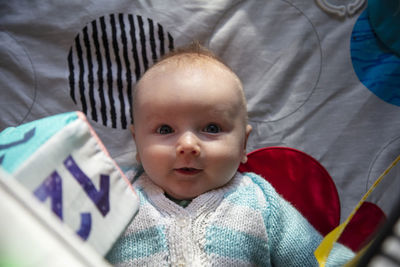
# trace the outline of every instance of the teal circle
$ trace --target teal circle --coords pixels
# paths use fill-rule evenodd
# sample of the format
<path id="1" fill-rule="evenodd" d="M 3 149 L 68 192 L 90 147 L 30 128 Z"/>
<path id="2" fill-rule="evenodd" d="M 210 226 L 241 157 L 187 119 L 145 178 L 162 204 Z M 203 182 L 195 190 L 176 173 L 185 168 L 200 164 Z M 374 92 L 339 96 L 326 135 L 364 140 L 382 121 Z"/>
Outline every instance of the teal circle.
<path id="1" fill-rule="evenodd" d="M 381 41 L 395 53 L 400 57 L 400 0 L 385 0 L 383 3 L 382 0 L 368 0 L 368 14 L 371 25 L 373 29 Z"/>
<path id="2" fill-rule="evenodd" d="M 368 14 L 368 10 L 364 10 L 356 22 L 352 32 L 350 50 L 351 48 L 351 58 L 355 72 L 362 84 L 377 96 L 384 101 L 397 106 L 400 106 L 400 57 L 398 56 L 378 38 L 370 23 Z"/>

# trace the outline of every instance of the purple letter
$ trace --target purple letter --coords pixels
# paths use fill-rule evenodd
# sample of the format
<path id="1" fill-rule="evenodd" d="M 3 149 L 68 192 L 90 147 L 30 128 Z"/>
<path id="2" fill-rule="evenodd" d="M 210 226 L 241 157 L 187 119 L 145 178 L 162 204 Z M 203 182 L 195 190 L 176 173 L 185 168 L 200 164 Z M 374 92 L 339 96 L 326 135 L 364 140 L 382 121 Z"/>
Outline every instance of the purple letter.
<path id="1" fill-rule="evenodd" d="M 109 176 L 105 175 L 100 175 L 100 190 L 98 191 L 95 187 L 92 182 L 79 167 L 73 159 L 72 156 L 68 156 L 64 163 L 64 164 L 69 171 L 82 187 L 91 200 L 93 201 L 102 215 L 104 216 L 108 213 L 110 208 L 109 203 L 109 192 L 110 180 Z"/>
<path id="2" fill-rule="evenodd" d="M 41 201 L 44 202 L 49 196 L 51 199 L 51 208 L 54 213 L 62 220 L 62 182 L 61 178 L 55 170 L 51 175 L 47 177 L 45 181 L 34 191 L 34 195 Z"/>
<path id="3" fill-rule="evenodd" d="M 83 240 L 87 240 L 87 239 L 89 236 L 91 229 L 91 214 L 89 213 L 81 213 L 81 224 L 80 229 L 76 232 Z"/>

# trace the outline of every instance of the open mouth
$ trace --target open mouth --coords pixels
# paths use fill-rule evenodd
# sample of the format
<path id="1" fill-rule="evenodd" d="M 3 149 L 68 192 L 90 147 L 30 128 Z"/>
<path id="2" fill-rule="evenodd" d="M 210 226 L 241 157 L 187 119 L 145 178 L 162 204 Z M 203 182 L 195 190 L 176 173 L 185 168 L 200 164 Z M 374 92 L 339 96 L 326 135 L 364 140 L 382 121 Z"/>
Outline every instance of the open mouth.
<path id="1" fill-rule="evenodd" d="M 201 169 L 192 168 L 186 167 L 182 167 L 184 168 L 178 168 L 174 170 L 177 171 L 179 173 L 187 175 L 193 175 L 198 173 L 201 172 Z"/>

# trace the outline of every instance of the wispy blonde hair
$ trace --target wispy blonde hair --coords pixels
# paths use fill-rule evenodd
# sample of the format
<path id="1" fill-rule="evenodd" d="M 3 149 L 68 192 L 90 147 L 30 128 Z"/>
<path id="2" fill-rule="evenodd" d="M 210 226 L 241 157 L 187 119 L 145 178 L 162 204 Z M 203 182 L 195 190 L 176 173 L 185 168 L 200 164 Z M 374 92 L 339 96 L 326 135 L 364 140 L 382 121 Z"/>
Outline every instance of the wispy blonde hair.
<path id="1" fill-rule="evenodd" d="M 242 83 L 241 81 L 234 71 L 220 58 L 210 50 L 196 41 L 195 41 L 187 45 L 179 47 L 169 52 L 163 56 L 154 64 L 146 71 L 136 84 L 134 89 L 133 100 L 133 104 L 135 108 L 135 102 L 136 96 L 140 83 L 151 71 L 155 69 L 163 66 L 172 62 L 174 62 L 178 65 L 187 66 L 187 64 L 201 64 L 205 60 L 210 61 L 215 63 L 232 74 L 233 78 L 237 81 L 242 107 L 245 112 L 245 119 L 247 124 L 247 105 Z"/>

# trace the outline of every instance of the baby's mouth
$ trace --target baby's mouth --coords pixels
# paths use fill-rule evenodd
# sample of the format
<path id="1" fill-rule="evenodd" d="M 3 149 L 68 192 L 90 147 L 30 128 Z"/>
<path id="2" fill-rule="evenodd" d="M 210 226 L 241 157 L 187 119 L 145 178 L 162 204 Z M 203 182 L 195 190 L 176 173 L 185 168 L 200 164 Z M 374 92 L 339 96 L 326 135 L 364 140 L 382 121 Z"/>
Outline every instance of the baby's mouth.
<path id="1" fill-rule="evenodd" d="M 203 170 L 199 169 L 188 167 L 181 167 L 183 168 L 178 168 L 174 170 L 177 171 L 179 173 L 187 175 L 193 175 L 198 173 L 202 171 Z"/>

